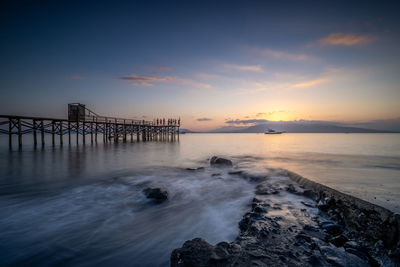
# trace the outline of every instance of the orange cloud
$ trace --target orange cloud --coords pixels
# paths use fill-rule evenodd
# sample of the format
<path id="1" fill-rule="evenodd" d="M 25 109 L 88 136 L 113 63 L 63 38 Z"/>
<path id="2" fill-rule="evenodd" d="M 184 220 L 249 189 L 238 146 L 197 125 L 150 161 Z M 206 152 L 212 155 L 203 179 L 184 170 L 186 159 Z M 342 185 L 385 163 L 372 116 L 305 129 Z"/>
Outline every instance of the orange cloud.
<path id="1" fill-rule="evenodd" d="M 153 86 L 153 82 L 164 83 L 175 82 L 183 84 L 198 87 L 208 88 L 212 87 L 208 84 L 201 83 L 190 79 L 183 78 L 172 76 L 157 76 L 143 75 L 131 74 L 128 76 L 120 77 L 117 79 L 133 82 L 133 85 L 138 86 L 143 86 L 148 87 Z"/>
<path id="2" fill-rule="evenodd" d="M 170 82 L 176 79 L 173 77 L 167 76 L 163 77 L 159 76 L 150 76 L 144 75 L 130 74 L 129 76 L 121 77 L 118 79 L 129 81 L 142 83 L 145 82 Z"/>
<path id="3" fill-rule="evenodd" d="M 265 56 L 272 57 L 285 60 L 298 61 L 309 61 L 314 60 L 314 58 L 304 54 L 297 54 L 289 53 L 281 51 L 274 50 L 268 49 L 264 49 L 260 50 L 260 53 Z"/>
<path id="4" fill-rule="evenodd" d="M 249 71 L 260 72 L 262 71 L 262 67 L 259 65 L 243 65 L 227 64 L 222 65 L 226 68 L 231 69 L 242 71 Z"/>
<path id="5" fill-rule="evenodd" d="M 320 78 L 316 79 L 310 80 L 303 82 L 294 84 L 294 85 L 291 87 L 296 88 L 310 87 L 324 82 L 326 82 L 329 80 L 327 78 Z"/>
<path id="6" fill-rule="evenodd" d="M 327 45 L 340 45 L 349 46 L 365 44 L 369 43 L 375 40 L 375 38 L 371 36 L 365 35 L 346 34 L 340 33 L 329 34 L 328 36 L 323 38 L 318 41 L 319 43 Z"/>

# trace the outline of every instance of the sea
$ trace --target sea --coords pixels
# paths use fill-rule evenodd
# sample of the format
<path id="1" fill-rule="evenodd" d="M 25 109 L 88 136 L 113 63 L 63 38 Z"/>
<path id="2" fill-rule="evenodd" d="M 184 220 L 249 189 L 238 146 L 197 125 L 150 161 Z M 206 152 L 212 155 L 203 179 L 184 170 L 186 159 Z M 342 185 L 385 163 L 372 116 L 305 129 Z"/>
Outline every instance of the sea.
<path id="1" fill-rule="evenodd" d="M 278 135 L 252 134 L 189 134 L 182 134 L 174 140 L 162 140 L 146 142 L 134 142 L 102 143 L 101 136 L 98 143 L 74 144 L 51 145 L 50 136 L 46 136 L 46 146 L 33 147 L 30 136 L 24 136 L 24 145 L 21 150 L 15 145 L 9 150 L 7 136 L 0 136 L 0 265 L 37 266 L 158 266 L 168 266 L 171 252 L 175 248 L 181 247 L 186 240 L 200 237 L 213 244 L 223 241 L 233 241 L 239 233 L 238 223 L 249 208 L 254 193 L 255 183 L 235 175 L 229 175 L 226 170 L 210 167 L 209 160 L 213 155 L 232 159 L 235 168 L 243 168 L 256 174 L 262 174 L 276 168 L 286 169 L 322 184 L 386 208 L 400 214 L 400 134 L 372 134 L 286 133 Z M 145 197 L 143 190 L 148 187 L 160 187 L 168 190 L 168 201 L 157 203 Z"/>

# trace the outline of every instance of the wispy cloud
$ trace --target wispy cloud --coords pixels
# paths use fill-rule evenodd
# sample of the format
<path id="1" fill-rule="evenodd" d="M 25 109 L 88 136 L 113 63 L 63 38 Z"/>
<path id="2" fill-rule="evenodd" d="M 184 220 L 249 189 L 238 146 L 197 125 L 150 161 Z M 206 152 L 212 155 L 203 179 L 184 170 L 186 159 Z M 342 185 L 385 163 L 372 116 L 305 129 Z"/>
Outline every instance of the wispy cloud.
<path id="1" fill-rule="evenodd" d="M 163 77 L 159 76 L 151 76 L 143 75 L 131 74 L 128 76 L 121 77 L 118 79 L 129 81 L 142 83 L 143 82 L 170 82 L 174 80 L 174 77 L 167 76 Z"/>
<path id="2" fill-rule="evenodd" d="M 211 85 L 195 81 L 190 79 L 173 76 L 169 76 L 143 75 L 131 74 L 128 76 L 119 77 L 118 79 L 126 81 L 132 82 L 134 86 L 153 86 L 153 83 L 167 83 L 174 82 L 178 83 L 197 87 L 210 88 L 211 88 Z"/>
<path id="3" fill-rule="evenodd" d="M 197 121 L 202 122 L 206 121 L 210 121 L 213 119 L 209 118 L 200 118 L 196 119 Z"/>
<path id="4" fill-rule="evenodd" d="M 319 78 L 311 79 L 307 80 L 306 78 L 298 78 L 292 81 L 281 80 L 275 81 L 268 81 L 250 82 L 244 87 L 237 89 L 236 93 L 240 95 L 244 95 L 260 93 L 268 91 L 275 91 L 288 90 L 301 89 L 316 86 L 316 85 L 331 81 L 331 78 L 327 77 L 321 77 Z M 261 112 L 259 115 L 260 116 L 264 115 Z"/>
<path id="5" fill-rule="evenodd" d="M 277 50 L 267 49 L 259 49 L 258 51 L 264 56 L 271 57 L 284 60 L 297 61 L 310 61 L 315 60 L 315 58 L 308 55 L 304 54 L 291 53 Z"/>
<path id="6" fill-rule="evenodd" d="M 367 35 L 346 34 L 342 33 L 333 33 L 317 41 L 321 44 L 328 45 L 337 45 L 350 46 L 366 44 L 371 42 L 375 40 L 375 37 Z"/>
<path id="7" fill-rule="evenodd" d="M 320 78 L 316 79 L 308 80 L 307 81 L 296 83 L 292 85 L 292 88 L 301 88 L 314 86 L 321 83 L 327 82 L 330 79 L 324 78 Z"/>
<path id="8" fill-rule="evenodd" d="M 268 120 L 262 119 L 254 119 L 244 120 L 237 119 L 233 120 L 228 120 L 224 122 L 227 124 L 236 125 L 240 125 L 240 124 L 244 125 L 248 125 L 255 124 L 264 123 L 268 122 Z"/>
<path id="9" fill-rule="evenodd" d="M 163 67 L 160 67 L 159 70 L 164 71 L 170 71 L 170 67 L 165 67 L 167 66 Z"/>
<path id="10" fill-rule="evenodd" d="M 225 123 L 232 125 L 252 125 L 264 123 L 284 120 L 285 122 L 288 118 L 292 118 L 294 116 L 289 116 L 294 113 L 293 111 L 281 110 L 274 110 L 276 111 L 266 112 L 262 112 L 258 113 L 254 116 L 247 116 L 243 117 L 246 119 L 227 119 L 226 118 Z"/>
<path id="11" fill-rule="evenodd" d="M 265 116 L 269 116 L 281 113 L 286 113 L 289 111 L 283 110 L 276 110 L 274 111 L 261 113 L 257 113 L 256 116 L 257 117 Z"/>
<path id="12" fill-rule="evenodd" d="M 77 75 L 74 75 L 70 77 L 70 79 L 75 80 L 84 80 L 85 78 L 81 76 Z"/>
<path id="13" fill-rule="evenodd" d="M 227 69 L 231 69 L 241 71 L 249 71 L 258 72 L 262 72 L 262 67 L 259 65 L 244 65 L 228 64 L 224 64 L 223 67 Z"/>
<path id="14" fill-rule="evenodd" d="M 262 117 L 268 114 L 263 112 L 262 113 L 258 113 L 257 112 L 256 117 Z M 249 117 L 248 115 L 247 118 Z"/>

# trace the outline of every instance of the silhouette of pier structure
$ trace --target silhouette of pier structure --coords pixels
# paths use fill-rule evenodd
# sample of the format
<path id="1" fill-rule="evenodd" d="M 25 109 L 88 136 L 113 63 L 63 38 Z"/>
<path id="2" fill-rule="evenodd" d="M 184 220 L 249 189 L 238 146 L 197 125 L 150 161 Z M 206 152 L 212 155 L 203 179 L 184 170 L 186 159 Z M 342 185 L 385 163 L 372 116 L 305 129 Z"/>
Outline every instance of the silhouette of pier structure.
<path id="1" fill-rule="evenodd" d="M 154 119 L 153 121 L 129 119 L 101 116 L 90 110 L 85 105 L 78 103 L 68 104 L 68 119 L 22 116 L 4 115 L 0 115 L 0 134 L 5 134 L 9 136 L 9 147 L 12 148 L 14 135 L 18 138 L 18 146 L 22 148 L 23 138 L 24 135 L 32 135 L 33 145 L 37 146 L 39 142 L 43 147 L 45 144 L 45 135 L 51 135 L 51 142 L 53 146 L 57 143 L 63 145 L 66 141 L 69 145 L 72 142 L 79 144 L 80 135 L 83 145 L 87 142 L 97 143 L 98 137 L 102 138 L 104 143 L 111 142 L 143 141 L 162 140 L 175 140 L 176 136 L 179 135 L 180 119 Z"/>

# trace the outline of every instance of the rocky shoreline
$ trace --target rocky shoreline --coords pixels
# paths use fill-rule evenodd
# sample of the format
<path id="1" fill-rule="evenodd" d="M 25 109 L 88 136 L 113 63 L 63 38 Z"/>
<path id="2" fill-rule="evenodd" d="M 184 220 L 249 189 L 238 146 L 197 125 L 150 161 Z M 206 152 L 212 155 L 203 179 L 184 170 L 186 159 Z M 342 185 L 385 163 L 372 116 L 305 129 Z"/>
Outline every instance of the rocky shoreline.
<path id="1" fill-rule="evenodd" d="M 174 250 L 171 255 L 171 266 L 352 266 L 400 266 L 400 216 L 388 210 L 351 196 L 339 192 L 326 186 L 316 183 L 287 170 L 271 170 L 268 175 L 253 175 L 238 169 L 232 170 L 226 160 L 217 160 L 214 156 L 211 161 L 212 167 L 219 164 L 215 162 L 223 162 L 224 168 L 230 175 L 237 175 L 252 182 L 257 184 L 254 197 L 252 201 L 250 211 L 245 214 L 239 224 L 240 233 L 234 242 L 223 242 L 213 245 L 200 238 L 196 238 L 185 242 L 182 247 Z"/>

